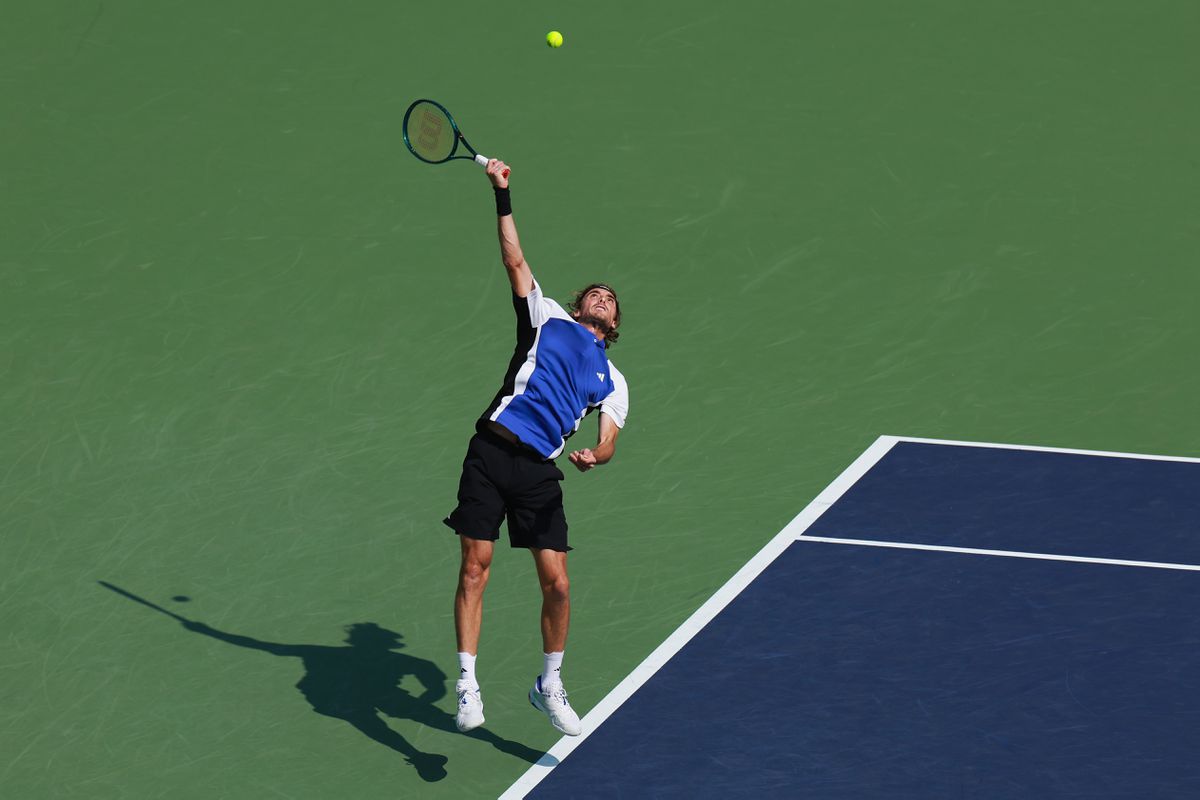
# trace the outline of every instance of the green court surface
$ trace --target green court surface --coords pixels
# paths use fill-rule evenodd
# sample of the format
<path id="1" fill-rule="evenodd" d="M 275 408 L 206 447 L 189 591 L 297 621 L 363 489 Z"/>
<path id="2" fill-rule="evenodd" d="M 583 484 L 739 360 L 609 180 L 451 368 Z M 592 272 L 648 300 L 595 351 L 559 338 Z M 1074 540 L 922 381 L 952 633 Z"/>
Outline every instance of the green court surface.
<path id="1" fill-rule="evenodd" d="M 490 733 L 472 738 L 452 732 L 456 542 L 440 520 L 450 510 L 471 425 L 497 388 L 512 347 L 512 317 L 486 177 L 469 162 L 427 167 L 403 150 L 399 120 L 413 98 L 445 102 L 478 150 L 511 163 L 515 216 L 533 272 L 558 300 L 595 278 L 620 291 L 625 325 L 611 357 L 629 379 L 633 409 L 611 466 L 567 479 L 574 619 L 564 672 L 575 706 L 586 712 L 880 433 L 1200 456 L 1196 212 L 1200 6 L 1192 2 L 638 3 L 234 3 L 9 0 L 0 29 L 0 542 L 0 795 L 15 798 L 496 797 L 558 738 L 524 696 L 541 664 L 536 581 L 528 555 L 501 548 L 488 592 L 479 665 Z M 313 710 L 331 697 L 362 696 L 361 728 Z M 103 580 L 222 633 L 208 636 L 98 584 Z M 564 48 L 545 47 L 548 29 L 564 32 Z"/>

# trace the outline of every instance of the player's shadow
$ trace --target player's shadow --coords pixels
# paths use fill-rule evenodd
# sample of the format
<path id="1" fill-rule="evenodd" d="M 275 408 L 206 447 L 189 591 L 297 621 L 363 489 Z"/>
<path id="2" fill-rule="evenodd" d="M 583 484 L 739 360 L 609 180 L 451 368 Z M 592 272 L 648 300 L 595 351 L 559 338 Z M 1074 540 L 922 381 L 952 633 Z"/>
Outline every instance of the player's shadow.
<path id="1" fill-rule="evenodd" d="M 382 717 L 412 720 L 440 731 L 467 736 L 490 744 L 501 751 L 532 763 L 537 762 L 543 753 L 480 727 L 466 734 L 458 733 L 453 716 L 435 705 L 446 696 L 446 675 L 433 662 L 396 651 L 404 647 L 399 634 L 367 621 L 347 626 L 345 646 L 273 643 L 221 631 L 199 622 L 184 621 L 185 629 L 237 646 L 301 660 L 306 672 L 296 686 L 317 713 L 347 722 L 368 737 L 404 755 L 426 782 L 445 779 L 447 758 L 442 754 L 422 752 L 388 725 Z M 416 696 L 400 687 L 403 678 L 412 675 L 424 690 Z"/>

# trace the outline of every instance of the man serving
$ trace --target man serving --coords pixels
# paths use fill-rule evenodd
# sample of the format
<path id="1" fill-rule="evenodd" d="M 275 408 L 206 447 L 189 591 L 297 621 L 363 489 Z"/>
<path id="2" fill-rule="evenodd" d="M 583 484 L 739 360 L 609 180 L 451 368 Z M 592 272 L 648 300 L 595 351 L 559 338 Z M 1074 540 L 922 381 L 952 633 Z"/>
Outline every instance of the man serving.
<path id="1" fill-rule="evenodd" d="M 482 600 L 502 519 L 506 521 L 511 546 L 531 550 L 542 590 L 543 669 L 529 692 L 529 700 L 559 731 L 572 736 L 581 734 L 580 720 L 570 705 L 560 676 L 570 611 L 567 565 L 567 529 L 560 484 L 564 476 L 554 463 L 587 414 L 599 409 L 599 431 L 596 446 L 569 452 L 569 461 L 583 473 L 608 462 L 614 455 L 616 441 L 628 413 L 628 391 L 624 378 L 608 358 L 607 349 L 617 340 L 621 314 L 616 294 L 608 285 L 595 283 L 578 292 L 566 309 L 544 296 L 523 256 L 512 215 L 509 185 L 510 167 L 493 158 L 486 169 L 495 192 L 501 255 L 512 289 L 517 322 L 517 343 L 500 389 L 478 421 L 465 458 L 458 491 L 458 505 L 444 522 L 459 535 L 462 558 L 454 606 L 459 664 L 457 727 L 465 732 L 484 724 L 483 706 L 475 667 L 482 615 Z"/>

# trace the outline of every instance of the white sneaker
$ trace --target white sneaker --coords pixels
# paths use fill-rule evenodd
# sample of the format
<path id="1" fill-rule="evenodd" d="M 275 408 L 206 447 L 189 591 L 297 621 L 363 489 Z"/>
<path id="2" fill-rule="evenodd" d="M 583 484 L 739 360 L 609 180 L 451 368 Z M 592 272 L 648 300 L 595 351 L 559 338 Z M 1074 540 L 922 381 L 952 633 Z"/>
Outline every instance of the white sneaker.
<path id="1" fill-rule="evenodd" d="M 460 680 L 456 684 L 456 690 L 458 698 L 458 704 L 456 716 L 456 725 L 459 731 L 467 732 L 481 726 L 485 721 L 480 690 L 477 685 Z"/>
<path id="2" fill-rule="evenodd" d="M 567 735 L 576 736 L 581 735 L 582 727 L 579 718 L 569 704 L 566 691 L 560 683 L 543 686 L 540 674 L 529 694 L 529 700 L 535 708 L 547 714 L 553 727 Z"/>

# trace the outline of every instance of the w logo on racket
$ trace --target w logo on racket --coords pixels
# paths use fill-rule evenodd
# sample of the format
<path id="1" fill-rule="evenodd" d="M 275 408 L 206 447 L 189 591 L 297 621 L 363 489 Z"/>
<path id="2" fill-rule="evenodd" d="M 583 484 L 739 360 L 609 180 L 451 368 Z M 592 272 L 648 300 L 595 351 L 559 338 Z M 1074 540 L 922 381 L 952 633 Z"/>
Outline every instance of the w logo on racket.
<path id="1" fill-rule="evenodd" d="M 417 142 L 418 147 L 426 151 L 431 151 L 436 147 L 443 128 L 442 118 L 438 115 L 426 110 L 422 112 L 422 121 L 419 129 L 420 133 Z"/>

